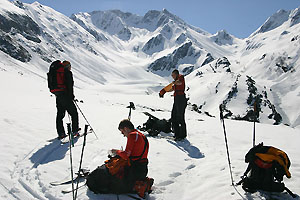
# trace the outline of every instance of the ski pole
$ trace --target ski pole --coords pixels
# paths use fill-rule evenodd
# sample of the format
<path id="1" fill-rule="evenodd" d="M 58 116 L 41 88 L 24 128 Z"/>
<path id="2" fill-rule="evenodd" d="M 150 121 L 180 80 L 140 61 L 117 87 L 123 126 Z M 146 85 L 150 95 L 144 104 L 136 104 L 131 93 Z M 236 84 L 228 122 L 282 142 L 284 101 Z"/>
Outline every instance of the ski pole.
<path id="1" fill-rule="evenodd" d="M 254 107 L 254 113 L 253 111 L 254 115 L 253 120 L 254 121 L 253 134 L 253 148 L 255 145 L 255 139 L 256 135 L 255 128 L 255 124 L 257 119 L 257 115 L 256 114 L 257 110 L 256 105 L 257 107 L 256 103 L 256 99 L 255 98 Z"/>
<path id="2" fill-rule="evenodd" d="M 226 132 L 225 125 L 225 120 L 224 122 L 223 110 L 222 105 L 221 103 L 219 107 L 220 111 L 220 118 L 223 124 L 223 128 L 224 132 L 225 141 L 227 153 L 228 162 L 231 178 L 232 186 L 234 186 L 234 182 L 232 174 L 231 164 L 230 160 L 229 151 Z"/>
<path id="3" fill-rule="evenodd" d="M 79 183 L 79 178 L 81 170 L 82 163 L 84 150 L 86 144 L 86 140 L 87 130 L 89 125 L 85 125 L 84 133 L 84 137 L 82 149 L 80 162 L 79 167 L 78 173 L 78 177 L 76 185 L 75 194 L 75 199 L 77 198 L 77 194 Z"/>
<path id="4" fill-rule="evenodd" d="M 68 133 L 69 138 L 70 142 L 69 140 L 70 157 L 71 172 L 72 186 L 72 192 L 73 200 L 75 200 L 74 191 L 74 187 L 73 172 L 73 167 L 72 156 L 72 152 L 71 148 L 72 150 L 71 139 L 72 139 L 71 134 L 72 136 L 71 128 L 71 124 L 69 123 L 67 123 Z"/>
<path id="5" fill-rule="evenodd" d="M 74 102 L 76 106 L 79 110 L 87 123 L 96 137 L 97 141 L 98 139 L 98 138 L 94 130 L 90 124 L 85 116 L 80 108 L 76 102 L 77 101 L 72 101 Z"/>

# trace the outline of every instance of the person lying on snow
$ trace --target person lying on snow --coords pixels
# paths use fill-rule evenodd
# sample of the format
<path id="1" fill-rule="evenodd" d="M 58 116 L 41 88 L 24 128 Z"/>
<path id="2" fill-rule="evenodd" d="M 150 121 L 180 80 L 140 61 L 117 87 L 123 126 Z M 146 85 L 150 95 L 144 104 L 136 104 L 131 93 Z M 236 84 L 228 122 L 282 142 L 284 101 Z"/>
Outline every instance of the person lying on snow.
<path id="1" fill-rule="evenodd" d="M 150 193 L 154 180 L 147 177 L 148 169 L 148 157 L 149 144 L 147 138 L 140 132 L 135 129 L 133 124 L 127 119 L 120 121 L 118 128 L 125 137 L 127 137 L 127 142 L 125 151 L 114 149 L 110 150 L 115 156 L 109 158 L 111 159 L 104 162 L 106 163 L 99 167 L 87 176 L 87 184 L 90 190 L 96 193 L 114 193 L 118 194 L 125 193 L 138 193 L 140 197 L 144 197 L 146 192 Z"/>

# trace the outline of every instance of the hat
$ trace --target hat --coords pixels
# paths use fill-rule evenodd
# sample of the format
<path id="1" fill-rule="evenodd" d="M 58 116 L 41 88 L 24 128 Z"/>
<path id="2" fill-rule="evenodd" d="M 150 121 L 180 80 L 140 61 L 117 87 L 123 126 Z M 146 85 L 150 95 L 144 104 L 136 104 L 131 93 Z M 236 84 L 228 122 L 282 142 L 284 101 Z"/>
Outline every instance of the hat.
<path id="1" fill-rule="evenodd" d="M 65 61 L 62 62 L 62 64 L 64 67 L 65 68 L 71 67 L 71 63 L 70 62 L 65 60 Z"/>

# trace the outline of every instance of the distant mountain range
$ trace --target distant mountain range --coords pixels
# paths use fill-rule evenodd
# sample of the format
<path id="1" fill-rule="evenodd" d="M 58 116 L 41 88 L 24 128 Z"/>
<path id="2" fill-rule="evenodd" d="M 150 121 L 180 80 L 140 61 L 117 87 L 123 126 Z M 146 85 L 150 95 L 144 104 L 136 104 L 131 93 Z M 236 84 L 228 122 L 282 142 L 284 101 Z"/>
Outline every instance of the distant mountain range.
<path id="1" fill-rule="evenodd" d="M 253 105 L 256 100 L 259 113 L 257 121 L 275 124 L 284 124 L 295 127 L 300 125 L 300 83 L 299 79 L 300 33 L 300 8 L 290 11 L 280 10 L 266 20 L 266 22 L 247 38 L 241 39 L 235 37 L 224 30 L 212 34 L 188 24 L 178 17 L 167 10 L 158 11 L 152 10 L 141 16 L 116 10 L 74 14 L 68 17 L 48 7 L 36 2 L 32 4 L 24 4 L 18 1 L 13 2 L 3 0 L 0 4 L 0 59 L 1 69 L 8 70 L 12 67 L 45 78 L 45 74 L 51 62 L 57 59 L 69 59 L 73 64 L 78 87 L 83 89 L 86 85 L 103 84 L 114 84 L 127 80 L 134 80 L 138 83 L 147 80 L 149 88 L 160 86 L 170 80 L 170 72 L 175 69 L 179 69 L 186 77 L 189 101 L 195 111 L 212 116 L 218 116 L 218 104 L 224 104 L 226 118 L 253 121 Z M 149 90 L 145 89 L 149 95 Z"/>

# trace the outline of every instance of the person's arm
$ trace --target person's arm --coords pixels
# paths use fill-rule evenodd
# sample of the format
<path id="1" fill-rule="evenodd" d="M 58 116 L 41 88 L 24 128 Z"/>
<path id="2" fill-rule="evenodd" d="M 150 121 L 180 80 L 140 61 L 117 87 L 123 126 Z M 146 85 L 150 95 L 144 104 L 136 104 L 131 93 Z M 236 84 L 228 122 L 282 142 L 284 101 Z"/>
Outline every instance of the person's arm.
<path id="1" fill-rule="evenodd" d="M 173 82 L 169 84 L 160 91 L 159 96 L 162 97 L 163 97 L 166 92 L 170 92 L 174 91 L 173 87 L 174 83 Z"/>
<path id="2" fill-rule="evenodd" d="M 122 158 L 126 160 L 129 158 L 132 152 L 133 148 L 135 144 L 135 137 L 137 136 L 133 135 L 129 135 L 128 139 L 127 137 L 127 142 L 125 151 L 117 150 L 116 149 L 116 154 L 120 156 Z"/>
<path id="3" fill-rule="evenodd" d="M 66 71 L 65 74 L 65 78 L 67 90 L 68 97 L 69 96 L 73 99 L 75 98 L 74 94 L 74 90 L 73 88 L 74 84 L 72 72 L 70 71 Z"/>

